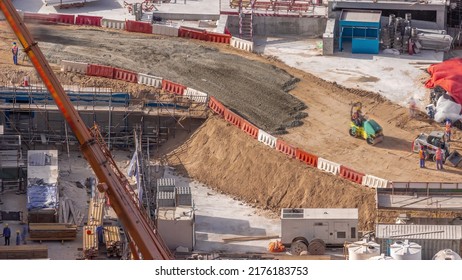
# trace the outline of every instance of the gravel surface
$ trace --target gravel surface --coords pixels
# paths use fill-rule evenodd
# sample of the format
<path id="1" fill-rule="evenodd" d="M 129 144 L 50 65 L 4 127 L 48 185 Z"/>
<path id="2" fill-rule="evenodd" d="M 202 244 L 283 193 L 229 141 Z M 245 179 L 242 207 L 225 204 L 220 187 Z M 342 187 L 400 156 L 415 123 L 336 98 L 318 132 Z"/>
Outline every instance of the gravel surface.
<path id="1" fill-rule="evenodd" d="M 303 124 L 299 119 L 305 117 L 300 111 L 306 108 L 303 102 L 287 93 L 299 81 L 284 70 L 271 65 L 246 59 L 236 55 L 223 53 L 209 43 L 179 38 L 165 38 L 144 34 L 121 33 L 99 29 L 68 26 L 35 26 L 31 29 L 43 52 L 50 63 L 57 63 L 61 60 L 73 60 L 113 66 L 163 77 L 167 79 L 204 92 L 216 97 L 227 106 L 258 126 L 270 132 L 285 133 L 284 128 Z"/>

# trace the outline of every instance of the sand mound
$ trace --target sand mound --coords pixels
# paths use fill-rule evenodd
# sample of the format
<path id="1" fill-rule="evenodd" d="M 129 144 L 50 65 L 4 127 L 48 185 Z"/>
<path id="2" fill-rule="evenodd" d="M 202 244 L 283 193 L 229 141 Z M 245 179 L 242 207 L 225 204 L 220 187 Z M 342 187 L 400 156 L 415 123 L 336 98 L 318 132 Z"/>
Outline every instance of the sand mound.
<path id="1" fill-rule="evenodd" d="M 285 207 L 321 207 L 360 208 L 360 230 L 371 230 L 375 219 L 375 196 L 374 191 L 334 176 L 322 172 L 317 169 L 306 166 L 294 159 L 290 159 L 278 152 L 267 147 L 246 135 L 237 128 L 217 117 L 213 117 L 208 119 L 184 145 L 168 155 L 168 162 L 186 175 L 196 179 L 223 192 L 237 197 L 250 203 L 254 203 L 263 208 L 268 208 L 276 212 Z"/>

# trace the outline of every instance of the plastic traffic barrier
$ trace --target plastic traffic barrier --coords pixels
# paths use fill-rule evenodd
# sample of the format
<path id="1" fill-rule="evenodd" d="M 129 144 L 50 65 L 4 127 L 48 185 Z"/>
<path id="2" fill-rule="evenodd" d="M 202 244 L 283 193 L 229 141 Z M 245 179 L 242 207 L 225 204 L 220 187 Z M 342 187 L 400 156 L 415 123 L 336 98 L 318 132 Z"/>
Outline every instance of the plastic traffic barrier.
<path id="1" fill-rule="evenodd" d="M 126 30 L 130 32 L 146 33 L 151 34 L 152 34 L 152 25 L 149 23 L 136 21 L 128 20 L 126 22 Z"/>
<path id="2" fill-rule="evenodd" d="M 276 146 L 276 150 L 277 150 L 287 155 L 291 158 L 294 158 L 296 154 L 296 150 L 295 148 L 284 141 L 280 139 L 277 139 Z"/>
<path id="3" fill-rule="evenodd" d="M 363 178 L 362 185 L 367 186 L 373 188 L 387 188 L 388 186 L 388 180 L 377 177 L 370 175 L 365 175 Z"/>
<path id="4" fill-rule="evenodd" d="M 186 88 L 186 87 L 180 84 L 170 81 L 163 79 L 162 82 L 162 90 L 165 91 L 176 94 L 181 95 L 183 95 Z"/>
<path id="5" fill-rule="evenodd" d="M 309 165 L 315 167 L 317 167 L 318 163 L 318 157 L 302 150 L 298 148 L 296 150 L 296 158 L 303 162 L 304 162 Z"/>
<path id="6" fill-rule="evenodd" d="M 276 144 L 277 138 L 264 131 L 260 129 L 259 128 L 258 137 L 258 141 L 263 143 L 266 145 L 272 147 L 270 148 L 275 148 L 276 146 Z"/>
<path id="7" fill-rule="evenodd" d="M 113 79 L 114 77 L 114 67 L 98 65 L 93 64 L 89 64 L 87 68 L 87 75 L 91 76 L 95 76 L 109 78 Z"/>
<path id="8" fill-rule="evenodd" d="M 334 175 L 338 175 L 340 170 L 340 164 L 327 160 L 322 158 L 318 158 L 318 164 L 317 168 L 326 172 L 331 173 Z"/>
<path id="9" fill-rule="evenodd" d="M 138 81 L 137 73 L 117 68 L 114 68 L 114 79 L 121 80 L 128 82 L 137 83 Z"/>
<path id="10" fill-rule="evenodd" d="M 75 22 L 76 25 L 82 25 L 99 26 L 103 26 L 101 25 L 102 19 L 102 17 L 95 16 L 77 15 Z"/>
<path id="11" fill-rule="evenodd" d="M 243 120 L 242 118 L 230 110 L 226 108 L 225 108 L 224 112 L 224 116 L 225 120 L 236 126 L 240 128 Z"/>
<path id="12" fill-rule="evenodd" d="M 253 138 L 256 139 L 258 138 L 258 135 L 259 129 L 255 126 L 249 122 L 245 120 L 242 120 L 241 129 L 242 130 Z"/>
<path id="13" fill-rule="evenodd" d="M 213 111 L 219 115 L 221 116 L 225 116 L 224 115 L 225 108 L 224 105 L 219 102 L 214 96 L 210 97 L 208 107 Z"/>
<path id="14" fill-rule="evenodd" d="M 364 176 L 366 174 L 355 171 L 352 169 L 341 165 L 340 170 L 340 174 L 339 174 L 341 177 L 356 183 L 361 184 Z"/>

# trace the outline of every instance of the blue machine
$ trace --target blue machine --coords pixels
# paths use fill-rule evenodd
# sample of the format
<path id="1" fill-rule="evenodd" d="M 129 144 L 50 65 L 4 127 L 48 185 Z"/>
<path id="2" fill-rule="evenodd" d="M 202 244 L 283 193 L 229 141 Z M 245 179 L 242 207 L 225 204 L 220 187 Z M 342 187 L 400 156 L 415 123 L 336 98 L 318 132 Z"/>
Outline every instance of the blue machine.
<path id="1" fill-rule="evenodd" d="M 381 21 L 381 11 L 365 10 L 342 10 L 339 23 L 339 50 L 343 52 L 343 42 L 351 42 L 352 53 L 378 54 L 379 50 Z"/>

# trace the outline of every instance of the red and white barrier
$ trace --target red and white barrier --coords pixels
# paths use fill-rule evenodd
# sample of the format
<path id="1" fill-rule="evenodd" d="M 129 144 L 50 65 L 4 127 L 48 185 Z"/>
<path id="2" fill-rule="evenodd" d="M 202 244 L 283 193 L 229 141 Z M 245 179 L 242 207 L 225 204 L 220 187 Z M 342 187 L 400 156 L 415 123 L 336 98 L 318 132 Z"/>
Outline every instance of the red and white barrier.
<path id="1" fill-rule="evenodd" d="M 75 15 L 63 14 L 49 14 L 52 16 L 56 17 L 56 21 L 57 23 L 70 24 L 75 24 Z"/>
<path id="2" fill-rule="evenodd" d="M 75 22 L 76 25 L 82 25 L 97 26 L 101 26 L 102 17 L 94 16 L 81 15 L 77 15 Z"/>
<path id="3" fill-rule="evenodd" d="M 102 27 L 115 29 L 124 30 L 126 29 L 126 26 L 125 21 L 114 20 L 106 19 L 103 18 L 102 21 Z"/>
<path id="4" fill-rule="evenodd" d="M 172 26 L 165 25 L 153 24 L 152 27 L 152 32 L 153 34 L 169 36 L 176 37 L 178 37 L 179 28 Z"/>
<path id="5" fill-rule="evenodd" d="M 138 73 L 138 84 L 142 84 L 150 86 L 157 88 L 162 88 L 162 82 L 163 78 L 146 74 L 140 73 Z"/>
<path id="6" fill-rule="evenodd" d="M 330 173 L 334 175 L 339 175 L 340 169 L 340 164 L 327 160 L 322 158 L 318 158 L 318 163 L 317 168 L 326 172 Z"/>
<path id="7" fill-rule="evenodd" d="M 223 104 L 219 102 L 216 98 L 212 96 L 209 100 L 208 107 L 214 111 L 216 113 L 221 116 L 225 115 L 224 114 L 225 108 Z"/>
<path id="8" fill-rule="evenodd" d="M 296 150 L 295 148 L 284 141 L 280 139 L 277 139 L 276 147 L 276 151 L 277 150 L 285 154 L 291 158 L 294 158 L 296 154 Z"/>
<path id="9" fill-rule="evenodd" d="M 239 116 L 230 110 L 226 108 L 225 107 L 224 114 L 224 119 L 230 123 L 238 127 L 239 128 L 241 128 L 242 121 L 243 119 Z"/>
<path id="10" fill-rule="evenodd" d="M 153 29 L 151 24 L 150 23 L 135 21 L 127 20 L 126 23 L 126 30 L 130 32 L 146 33 L 151 34 L 153 33 L 152 30 Z"/>
<path id="11" fill-rule="evenodd" d="M 364 176 L 362 181 L 362 185 L 373 188 L 387 188 L 389 183 L 388 180 L 377 177 L 371 175 L 368 175 Z"/>
<path id="12" fill-rule="evenodd" d="M 88 63 L 75 62 L 71 61 L 63 60 L 61 62 L 61 71 L 64 72 L 74 72 L 78 73 L 85 74 L 87 73 Z"/>
<path id="13" fill-rule="evenodd" d="M 183 95 L 186 88 L 186 87 L 180 84 L 167 80 L 163 79 L 162 82 L 162 90 L 165 91 L 176 94 L 181 95 Z"/>
<path id="14" fill-rule="evenodd" d="M 255 126 L 249 122 L 245 120 L 243 120 L 241 126 L 241 130 L 242 130 L 250 136 L 255 139 L 259 138 L 258 137 L 259 128 Z"/>
<path id="15" fill-rule="evenodd" d="M 271 135 L 260 129 L 259 128 L 258 137 L 258 141 L 263 143 L 268 146 L 274 149 L 276 146 L 277 138 Z"/>
<path id="16" fill-rule="evenodd" d="M 297 148 L 295 152 L 296 152 L 296 159 L 297 159 L 309 165 L 317 168 L 318 162 L 318 156 L 314 155 L 311 154 L 298 148 Z"/>
<path id="17" fill-rule="evenodd" d="M 208 96 L 209 95 L 205 93 L 188 87 L 186 90 L 185 95 L 184 93 L 185 97 L 186 97 L 199 103 L 207 103 Z"/>
<path id="18" fill-rule="evenodd" d="M 114 67 L 99 65 L 89 64 L 87 68 L 87 75 L 91 76 L 95 76 L 108 78 L 113 79 L 114 77 Z"/>
<path id="19" fill-rule="evenodd" d="M 231 37 L 230 41 L 230 45 L 235 48 L 236 48 L 249 52 L 253 52 L 254 46 L 253 42 L 249 41 L 234 37 Z"/>
<path id="20" fill-rule="evenodd" d="M 341 177 L 356 183 L 361 184 L 364 176 L 365 176 L 365 174 L 358 172 L 350 168 L 341 165 L 340 170 L 340 177 Z"/>
<path id="21" fill-rule="evenodd" d="M 138 80 L 137 73 L 117 68 L 114 68 L 114 79 L 126 81 L 126 82 L 137 83 Z"/>

